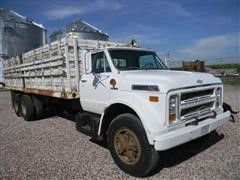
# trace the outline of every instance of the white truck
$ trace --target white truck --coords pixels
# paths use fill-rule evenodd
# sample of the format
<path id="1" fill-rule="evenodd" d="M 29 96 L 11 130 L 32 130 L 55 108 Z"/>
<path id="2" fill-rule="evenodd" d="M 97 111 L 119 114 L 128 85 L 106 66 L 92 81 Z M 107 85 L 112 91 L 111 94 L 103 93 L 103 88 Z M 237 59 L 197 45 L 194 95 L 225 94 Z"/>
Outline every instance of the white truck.
<path id="1" fill-rule="evenodd" d="M 127 45 L 113 42 L 92 40 L 82 40 L 77 38 L 72 34 L 62 39 L 25 53 L 20 56 L 4 61 L 4 73 L 6 88 L 11 90 L 13 108 L 18 116 L 22 116 L 28 121 L 40 117 L 52 104 L 60 106 L 76 115 L 76 126 L 79 131 L 98 139 L 106 139 L 111 155 L 119 168 L 133 176 L 145 176 L 152 172 L 159 162 L 159 151 L 166 150 L 200 137 L 205 136 L 230 119 L 230 111 L 224 112 L 222 107 L 223 101 L 223 86 L 221 80 L 210 74 L 178 71 L 172 71 L 168 69 L 153 50 L 136 47 L 134 43 Z"/>

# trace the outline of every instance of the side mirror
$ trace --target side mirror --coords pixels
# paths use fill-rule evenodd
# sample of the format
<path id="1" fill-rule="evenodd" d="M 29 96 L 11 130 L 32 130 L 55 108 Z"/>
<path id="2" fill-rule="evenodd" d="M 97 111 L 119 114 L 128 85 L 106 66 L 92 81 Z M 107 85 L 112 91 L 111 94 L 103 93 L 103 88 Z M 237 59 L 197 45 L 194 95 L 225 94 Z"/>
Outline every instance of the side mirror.
<path id="1" fill-rule="evenodd" d="M 91 56 L 91 52 L 87 52 L 85 55 L 85 73 L 88 74 L 92 72 L 92 63 Z"/>

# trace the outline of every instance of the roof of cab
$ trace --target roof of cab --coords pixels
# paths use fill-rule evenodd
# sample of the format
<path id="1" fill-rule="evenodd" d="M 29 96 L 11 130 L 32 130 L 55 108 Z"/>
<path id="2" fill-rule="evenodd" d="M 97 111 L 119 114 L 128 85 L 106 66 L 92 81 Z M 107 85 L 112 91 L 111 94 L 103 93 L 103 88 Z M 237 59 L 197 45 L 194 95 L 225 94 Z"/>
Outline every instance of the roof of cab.
<path id="1" fill-rule="evenodd" d="M 109 50 L 130 50 L 143 51 L 156 52 L 152 49 L 142 48 L 138 47 L 124 46 L 112 46 L 108 47 L 105 47 Z"/>

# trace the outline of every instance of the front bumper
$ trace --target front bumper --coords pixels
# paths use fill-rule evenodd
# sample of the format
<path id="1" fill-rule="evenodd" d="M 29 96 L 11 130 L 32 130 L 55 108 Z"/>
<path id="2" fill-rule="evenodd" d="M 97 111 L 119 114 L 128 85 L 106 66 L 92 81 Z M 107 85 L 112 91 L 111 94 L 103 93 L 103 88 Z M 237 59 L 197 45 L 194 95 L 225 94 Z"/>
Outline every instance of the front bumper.
<path id="1" fill-rule="evenodd" d="M 198 138 L 207 134 L 214 130 L 225 123 L 230 120 L 231 113 L 228 110 L 227 112 L 220 114 L 214 118 L 210 118 L 206 120 L 202 121 L 197 125 L 191 125 L 175 130 L 166 133 L 161 135 L 154 138 L 155 144 L 154 142 L 154 147 L 156 151 L 166 150 L 182 144 Z"/>

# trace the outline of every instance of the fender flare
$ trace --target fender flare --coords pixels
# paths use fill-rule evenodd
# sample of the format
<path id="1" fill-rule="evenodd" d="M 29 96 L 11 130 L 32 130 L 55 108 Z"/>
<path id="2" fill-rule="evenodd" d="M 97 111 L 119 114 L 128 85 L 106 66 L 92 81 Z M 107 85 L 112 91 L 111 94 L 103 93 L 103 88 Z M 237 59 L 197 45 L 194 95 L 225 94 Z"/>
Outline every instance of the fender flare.
<path id="1" fill-rule="evenodd" d="M 102 127 L 105 114 L 107 112 L 108 108 L 115 104 L 121 104 L 126 106 L 130 108 L 136 113 L 140 120 L 144 128 L 148 139 L 150 144 L 154 144 L 152 135 L 147 123 L 146 122 L 146 118 L 142 112 L 139 105 L 147 102 L 142 101 L 144 100 L 136 97 L 139 97 L 137 96 L 131 96 L 132 100 L 127 99 L 123 96 L 114 99 L 110 102 L 108 106 L 105 110 L 101 115 L 98 131 L 98 135 L 101 135 L 102 131 Z M 152 109 L 148 107 L 149 113 L 151 113 Z M 137 103 L 138 105 L 136 105 Z M 146 108 L 145 106 L 144 108 Z"/>

